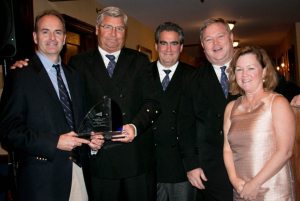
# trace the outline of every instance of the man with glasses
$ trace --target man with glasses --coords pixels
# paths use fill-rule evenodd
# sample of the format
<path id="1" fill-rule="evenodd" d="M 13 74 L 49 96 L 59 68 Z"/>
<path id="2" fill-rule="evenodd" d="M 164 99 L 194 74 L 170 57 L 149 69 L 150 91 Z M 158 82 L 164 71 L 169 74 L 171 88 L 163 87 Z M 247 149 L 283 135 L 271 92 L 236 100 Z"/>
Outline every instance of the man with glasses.
<path id="1" fill-rule="evenodd" d="M 180 134 L 177 129 L 178 125 L 177 126 L 178 111 L 183 88 L 182 84 L 184 77 L 192 72 L 193 68 L 187 64 L 179 61 L 180 52 L 182 52 L 184 40 L 184 34 L 182 28 L 176 24 L 171 22 L 165 22 L 157 27 L 155 34 L 155 47 L 159 56 L 158 61 L 152 62 L 150 71 L 152 87 L 153 87 L 152 91 L 155 91 L 155 98 L 160 102 L 162 113 L 154 125 L 153 128 L 155 148 L 157 183 L 157 201 L 191 201 L 195 200 L 196 193 L 196 189 L 191 185 L 187 179 L 186 173 L 182 159 L 180 149 Z"/>
<path id="2" fill-rule="evenodd" d="M 84 53 L 71 58 L 69 64 L 79 70 L 84 80 L 86 92 L 87 105 L 91 107 L 100 101 L 105 96 L 112 98 L 120 107 L 122 111 L 124 124 L 122 134 L 117 136 L 120 138 L 105 142 L 103 148 L 96 153 L 91 155 L 90 162 L 89 177 L 91 180 L 91 199 L 95 201 L 117 201 L 121 200 L 136 201 L 151 201 L 155 199 L 155 178 L 153 172 L 154 160 L 152 150 L 153 144 L 151 140 L 152 136 L 151 130 L 147 131 L 159 114 L 158 105 L 156 102 L 148 98 L 149 92 L 145 87 L 147 84 L 145 77 L 145 71 L 149 63 L 148 58 L 143 54 L 135 50 L 129 49 L 124 47 L 127 28 L 127 15 L 120 9 L 116 7 L 106 7 L 100 11 L 97 18 L 96 33 L 98 37 L 98 48 L 90 52 Z"/>

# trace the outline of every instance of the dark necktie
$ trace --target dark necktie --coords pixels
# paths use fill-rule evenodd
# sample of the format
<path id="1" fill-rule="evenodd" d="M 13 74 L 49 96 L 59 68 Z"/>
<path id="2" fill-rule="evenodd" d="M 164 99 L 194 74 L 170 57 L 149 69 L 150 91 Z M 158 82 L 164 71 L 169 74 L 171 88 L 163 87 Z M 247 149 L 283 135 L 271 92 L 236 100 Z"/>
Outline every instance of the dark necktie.
<path id="1" fill-rule="evenodd" d="M 110 60 L 107 67 L 107 70 L 110 77 L 112 77 L 116 63 L 115 60 L 115 56 L 113 55 L 104 55 Z"/>
<path id="2" fill-rule="evenodd" d="M 227 76 L 225 72 L 226 68 L 226 66 L 219 67 L 221 68 L 221 84 L 223 91 L 224 94 L 227 99 L 228 93 L 228 80 Z"/>
<path id="3" fill-rule="evenodd" d="M 163 70 L 165 73 L 166 74 L 162 81 L 162 86 L 164 91 L 165 91 L 170 81 L 169 74 L 171 71 L 172 70 Z"/>
<path id="4" fill-rule="evenodd" d="M 67 120 L 67 122 L 69 126 L 72 130 L 74 129 L 73 118 L 72 104 L 65 85 L 62 79 L 60 70 L 60 66 L 58 63 L 57 65 L 53 65 L 53 66 L 56 70 L 57 74 L 57 81 L 59 92 L 59 98 Z"/>

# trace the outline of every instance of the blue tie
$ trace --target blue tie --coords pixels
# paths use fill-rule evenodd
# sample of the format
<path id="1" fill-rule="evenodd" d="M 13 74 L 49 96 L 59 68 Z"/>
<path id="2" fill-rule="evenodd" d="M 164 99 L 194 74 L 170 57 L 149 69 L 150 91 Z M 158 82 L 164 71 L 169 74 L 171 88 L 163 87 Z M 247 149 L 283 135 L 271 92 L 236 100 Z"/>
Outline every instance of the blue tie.
<path id="1" fill-rule="evenodd" d="M 57 74 L 57 80 L 59 92 L 59 97 L 62 107 L 64 111 L 67 122 L 69 126 L 72 130 L 74 129 L 73 118 L 72 104 L 65 85 L 62 79 L 60 71 L 60 66 L 58 63 L 57 65 L 53 65 L 53 66 L 56 70 Z"/>
<path id="2" fill-rule="evenodd" d="M 226 66 L 219 67 L 221 68 L 221 84 L 223 92 L 226 98 L 227 98 L 228 94 L 228 80 L 227 76 L 225 72 L 226 68 Z"/>
<path id="3" fill-rule="evenodd" d="M 172 70 L 163 70 L 165 73 L 166 74 L 162 81 L 162 86 L 164 91 L 165 91 L 170 81 L 169 74 L 171 71 Z"/>
<path id="4" fill-rule="evenodd" d="M 107 67 L 107 70 L 110 77 L 112 77 L 116 63 L 115 60 L 115 56 L 113 55 L 104 55 L 110 60 Z"/>

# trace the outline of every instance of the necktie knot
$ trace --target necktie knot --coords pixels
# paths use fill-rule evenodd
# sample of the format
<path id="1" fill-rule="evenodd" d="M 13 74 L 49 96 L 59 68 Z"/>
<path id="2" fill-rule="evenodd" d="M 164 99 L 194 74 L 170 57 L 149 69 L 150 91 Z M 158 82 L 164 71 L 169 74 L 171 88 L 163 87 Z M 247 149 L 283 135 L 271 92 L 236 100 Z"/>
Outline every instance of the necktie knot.
<path id="1" fill-rule="evenodd" d="M 113 55 L 104 55 L 112 62 L 116 61 L 115 60 L 115 56 Z"/>
<path id="2" fill-rule="evenodd" d="M 168 75 L 170 75 L 168 74 L 172 71 L 170 70 L 163 70 L 167 76 Z"/>
<path id="3" fill-rule="evenodd" d="M 60 73 L 60 65 L 58 64 L 53 64 L 53 66 L 52 67 L 56 69 L 57 73 Z"/>
<path id="4" fill-rule="evenodd" d="M 227 72 L 224 70 L 226 70 L 226 66 L 221 66 L 223 67 L 220 67 L 222 73 L 223 73 Z"/>

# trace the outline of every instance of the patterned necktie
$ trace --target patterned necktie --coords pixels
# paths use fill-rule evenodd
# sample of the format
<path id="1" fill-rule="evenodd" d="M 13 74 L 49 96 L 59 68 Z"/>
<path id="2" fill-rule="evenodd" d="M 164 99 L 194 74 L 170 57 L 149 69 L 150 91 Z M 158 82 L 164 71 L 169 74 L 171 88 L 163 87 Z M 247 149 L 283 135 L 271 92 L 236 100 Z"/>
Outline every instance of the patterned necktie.
<path id="1" fill-rule="evenodd" d="M 165 73 L 166 74 L 162 81 L 162 86 L 164 91 L 165 91 L 170 81 L 169 74 L 171 71 L 172 70 L 163 70 Z"/>
<path id="2" fill-rule="evenodd" d="M 60 66 L 59 64 L 51 66 L 54 67 L 56 69 L 57 75 L 57 81 L 59 92 L 59 97 L 62 107 L 64 111 L 67 122 L 69 126 L 72 130 L 74 129 L 73 118 L 72 104 L 65 85 L 62 79 L 60 70 Z"/>
<path id="3" fill-rule="evenodd" d="M 226 68 L 226 66 L 219 67 L 221 68 L 221 81 L 220 81 L 223 91 L 224 94 L 227 99 L 228 93 L 228 80 L 227 76 L 225 72 Z"/>
<path id="4" fill-rule="evenodd" d="M 108 64 L 107 69 L 108 72 L 110 77 L 112 77 L 114 71 L 115 65 L 116 67 L 115 56 L 113 55 L 104 55 L 110 60 Z"/>

